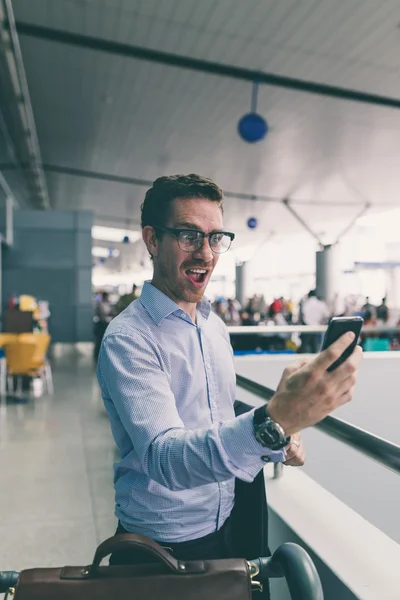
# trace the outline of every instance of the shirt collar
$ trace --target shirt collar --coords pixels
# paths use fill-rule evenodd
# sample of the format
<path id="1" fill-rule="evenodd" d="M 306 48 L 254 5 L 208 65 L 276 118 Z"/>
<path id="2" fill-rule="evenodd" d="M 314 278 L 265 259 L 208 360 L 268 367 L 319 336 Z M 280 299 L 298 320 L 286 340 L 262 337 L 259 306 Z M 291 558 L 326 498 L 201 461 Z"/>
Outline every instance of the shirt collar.
<path id="1" fill-rule="evenodd" d="M 152 285 L 150 281 L 145 281 L 142 290 L 140 297 L 140 301 L 149 314 L 153 321 L 158 325 L 169 315 L 176 312 L 178 316 L 184 312 L 177 304 L 157 288 Z M 211 309 L 211 305 L 208 300 L 203 298 L 197 305 L 197 310 L 203 319 L 207 320 L 210 314 Z"/>

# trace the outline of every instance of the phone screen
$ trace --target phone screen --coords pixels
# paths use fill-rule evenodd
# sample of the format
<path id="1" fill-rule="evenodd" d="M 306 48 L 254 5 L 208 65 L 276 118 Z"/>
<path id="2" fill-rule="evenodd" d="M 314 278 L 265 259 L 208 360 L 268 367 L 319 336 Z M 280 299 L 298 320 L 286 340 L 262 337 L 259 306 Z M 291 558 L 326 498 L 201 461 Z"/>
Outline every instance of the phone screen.
<path id="1" fill-rule="evenodd" d="M 327 369 L 329 373 L 337 368 L 350 357 L 353 352 L 356 345 L 357 345 L 364 321 L 361 317 L 337 317 L 330 320 L 322 345 L 321 351 L 325 350 L 344 334 L 349 331 L 353 331 L 355 334 L 355 339 L 343 353 L 340 358 L 336 361 Z"/>

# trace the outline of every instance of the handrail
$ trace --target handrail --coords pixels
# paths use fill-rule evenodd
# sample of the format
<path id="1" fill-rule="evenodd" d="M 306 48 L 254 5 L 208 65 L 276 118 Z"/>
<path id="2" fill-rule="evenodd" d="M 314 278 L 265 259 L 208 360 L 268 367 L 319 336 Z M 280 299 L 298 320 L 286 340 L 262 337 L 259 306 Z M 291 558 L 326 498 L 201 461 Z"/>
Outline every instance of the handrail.
<path id="1" fill-rule="evenodd" d="M 249 562 L 255 564 L 259 572 L 258 578 L 262 580 L 273 578 L 285 577 L 290 593 L 292 600 L 323 600 L 323 591 L 321 581 L 317 570 L 314 563 L 308 553 L 300 545 L 290 542 L 286 542 L 277 548 L 272 557 L 255 559 Z"/>
<path id="2" fill-rule="evenodd" d="M 237 334 L 243 335 L 248 334 L 280 334 L 303 333 L 324 333 L 327 329 L 327 325 L 319 325 L 315 326 L 303 325 L 286 325 L 282 326 L 278 325 L 269 325 L 247 326 L 239 325 L 241 326 L 228 326 L 228 333 L 236 335 Z M 400 332 L 400 325 L 377 325 L 371 326 L 367 325 L 362 327 L 362 335 L 373 333 L 396 333 Z"/>
<path id="3" fill-rule="evenodd" d="M 400 474 L 400 447 L 378 436 L 335 417 L 329 416 L 313 426 L 330 436 L 340 441 L 364 454 L 395 473 Z M 267 401 L 271 399 L 275 392 L 271 389 L 242 376 L 237 374 L 236 381 L 238 386 Z"/>
<path id="4" fill-rule="evenodd" d="M 19 572 L 13 571 L 0 571 L 0 594 L 6 594 L 10 588 L 15 588 L 18 582 Z"/>

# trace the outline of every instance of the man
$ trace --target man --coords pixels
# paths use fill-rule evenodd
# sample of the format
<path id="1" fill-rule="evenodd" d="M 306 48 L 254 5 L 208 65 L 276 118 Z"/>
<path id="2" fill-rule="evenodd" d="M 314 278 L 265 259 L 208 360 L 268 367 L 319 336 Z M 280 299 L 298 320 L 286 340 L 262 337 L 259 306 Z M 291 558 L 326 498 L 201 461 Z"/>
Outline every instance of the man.
<path id="1" fill-rule="evenodd" d="M 113 311 L 112 306 L 110 302 L 108 292 L 102 292 L 100 301 L 96 305 L 95 311 L 94 328 L 94 359 L 97 361 L 99 353 L 102 340 L 105 332 L 107 328 L 113 317 Z"/>
<path id="2" fill-rule="evenodd" d="M 386 298 L 387 297 L 384 297 L 380 306 L 378 306 L 376 310 L 376 314 L 378 322 L 379 325 L 388 323 L 389 317 L 389 309 L 387 305 Z"/>
<path id="3" fill-rule="evenodd" d="M 316 290 L 311 290 L 302 305 L 302 319 L 305 325 L 314 326 L 318 326 L 327 323 L 329 316 L 329 310 L 325 302 L 319 299 L 317 296 Z M 316 353 L 318 350 L 318 343 L 320 337 L 318 333 L 303 333 L 301 336 L 302 343 L 301 350 L 302 353 Z"/>
<path id="4" fill-rule="evenodd" d="M 229 298 L 227 302 L 227 308 L 225 314 L 223 318 L 224 321 L 227 326 L 236 326 L 240 325 L 240 314 L 238 309 L 239 303 L 233 299 Z"/>
<path id="5" fill-rule="evenodd" d="M 116 313 L 119 314 L 128 307 L 130 303 L 134 301 L 138 297 L 136 284 L 133 284 L 132 289 L 132 290 L 129 294 L 125 294 L 120 297 L 117 302 L 116 307 Z"/>
<path id="6" fill-rule="evenodd" d="M 361 310 L 362 310 L 364 320 L 366 323 L 370 323 L 372 321 L 376 318 L 376 308 L 370 301 L 369 297 L 366 297 L 366 301 Z"/>
<path id="7" fill-rule="evenodd" d="M 223 230 L 222 191 L 210 180 L 193 174 L 158 178 L 147 192 L 142 208 L 142 229 L 144 242 L 153 261 L 154 272 L 152 281 L 144 284 L 141 296 L 111 323 L 104 338 L 99 359 L 98 376 L 105 405 L 111 420 L 112 431 L 123 459 L 115 465 L 116 515 L 119 520 L 118 532 L 140 533 L 157 541 L 181 560 L 224 558 L 232 555 L 229 532 L 230 516 L 233 507 L 235 478 L 251 482 L 267 462 L 285 461 L 289 466 L 304 464 L 304 449 L 298 432 L 322 419 L 335 408 L 351 400 L 360 356 L 359 348 L 337 371 L 327 374 L 327 369 L 351 342 L 352 337 L 344 337 L 312 362 L 303 362 L 286 369 L 275 395 L 268 405 L 235 418 L 233 406 L 235 398 L 235 373 L 229 337 L 225 325 L 210 309 L 210 304 L 202 297 L 220 255 L 229 248 L 235 234 Z M 119 552 L 112 559 L 113 564 L 127 562 Z"/>

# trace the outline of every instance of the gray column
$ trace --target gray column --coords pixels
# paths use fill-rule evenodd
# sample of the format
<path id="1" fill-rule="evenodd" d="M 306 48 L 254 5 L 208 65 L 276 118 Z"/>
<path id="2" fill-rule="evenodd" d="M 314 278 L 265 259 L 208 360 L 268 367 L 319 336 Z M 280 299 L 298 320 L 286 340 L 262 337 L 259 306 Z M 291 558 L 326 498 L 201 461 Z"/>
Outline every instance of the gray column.
<path id="1" fill-rule="evenodd" d="M 92 247 L 91 231 L 93 215 L 86 211 L 59 211 L 17 210 L 14 215 L 14 226 L 15 242 L 13 247 L 6 248 L 3 254 L 3 279 L 2 300 L 4 309 L 11 294 L 30 294 L 37 298 L 49 301 L 51 316 L 48 324 L 53 342 L 73 343 L 92 340 L 92 324 L 93 312 L 91 294 Z"/>
<path id="2" fill-rule="evenodd" d="M 243 308 L 244 305 L 248 297 L 248 266 L 246 262 L 236 265 L 236 278 L 235 282 L 236 298 L 240 303 Z"/>
<path id="3" fill-rule="evenodd" d="M 3 247 L 2 249 L 3 244 L 1 238 L 1 232 L 0 235 L 0 317 L 1 319 L 3 310 L 2 293 L 2 253 Z M 4 327 L 0 327 L 0 331 L 2 328 Z"/>
<path id="4" fill-rule="evenodd" d="M 395 267 L 390 270 L 390 286 L 387 294 L 389 303 L 392 307 L 396 309 L 400 307 L 400 267 Z"/>
<path id="5" fill-rule="evenodd" d="M 335 298 L 339 291 L 340 275 L 337 252 L 338 246 L 336 244 L 324 246 L 316 255 L 316 285 L 317 295 L 327 303 L 330 308 L 333 306 Z"/>

